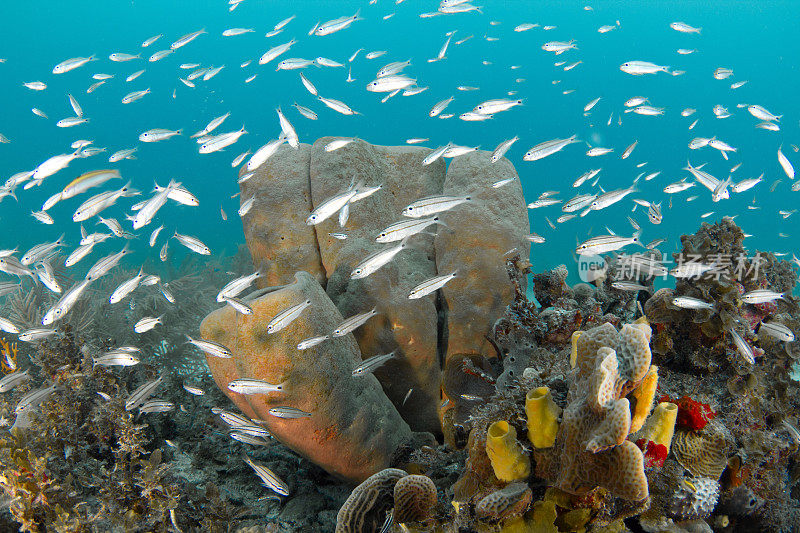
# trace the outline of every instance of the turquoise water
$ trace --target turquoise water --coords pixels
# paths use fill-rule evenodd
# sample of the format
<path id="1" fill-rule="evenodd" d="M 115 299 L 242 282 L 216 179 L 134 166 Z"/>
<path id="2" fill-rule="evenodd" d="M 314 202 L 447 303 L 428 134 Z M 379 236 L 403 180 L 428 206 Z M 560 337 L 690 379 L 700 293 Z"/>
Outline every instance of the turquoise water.
<path id="1" fill-rule="evenodd" d="M 83 171 L 115 167 L 140 190 L 149 193 L 154 180 L 163 185 L 177 178 L 201 200 L 197 208 L 168 204 L 132 244 L 135 262 L 158 259 L 144 241 L 153 228 L 164 222 L 166 235 L 175 230 L 200 237 L 216 253 L 232 253 L 244 240 L 238 216 L 236 173 L 229 162 L 244 149 L 256 149 L 281 132 L 274 109 L 281 106 L 305 143 L 325 135 L 356 136 L 374 144 L 397 145 L 412 137 L 431 138 L 425 145 L 435 147 L 450 142 L 490 149 L 516 134 L 520 139 L 507 154 L 520 174 L 528 203 L 545 190 L 557 190 L 564 201 L 576 194 L 570 184 L 586 170 L 602 167 L 599 184 L 607 190 L 628 186 L 639 172 L 663 172 L 633 196 L 663 203 L 664 221 L 652 226 L 641 209 L 634 215 L 643 228 L 642 241 L 670 238 L 662 250 L 672 252 L 681 234 L 695 232 L 703 212 L 716 211 L 707 221 L 732 214 L 750 237 L 748 248 L 791 253 L 797 246 L 796 215 L 784 220 L 776 211 L 794 209 L 798 203 L 775 157 L 779 145 L 797 167 L 800 157 L 790 146 L 800 144 L 796 98 L 800 83 L 796 52 L 796 5 L 792 2 L 560 2 L 556 5 L 527 2 L 485 2 L 483 12 L 421 18 L 418 14 L 437 10 L 438 2 L 274 2 L 246 0 L 231 13 L 225 1 L 177 1 L 4 3 L 0 74 L 4 97 L 0 106 L 0 130 L 12 143 L 0 145 L 0 178 L 31 169 L 52 155 L 70 152 L 71 141 L 89 138 L 109 152 L 75 162 L 31 191 L 18 190 L 19 204 L 9 197 L 0 202 L 0 248 L 27 248 L 66 233 L 70 251 L 79 241 L 79 228 L 70 218 L 81 199 L 65 201 L 50 210 L 56 225 L 41 225 L 28 214 Z M 561 213 L 558 205 L 530 211 L 531 230 L 547 238 L 531 252 L 536 271 L 572 261 L 575 244 L 609 229 L 628 236 L 632 231 L 626 219 L 632 205 L 628 198 L 608 209 L 549 228 L 545 216 L 554 222 Z M 741 161 L 733 181 L 765 174 L 765 181 L 749 191 L 714 204 L 709 191 L 699 186 L 674 196 L 672 210 L 662 187 L 690 175 L 681 169 L 689 158 L 722 180 Z M 344 117 L 322 106 L 301 85 L 297 71 L 275 71 L 275 64 L 282 58 L 321 56 L 345 63 L 345 68 L 308 68 L 304 71 L 324 96 L 344 101 L 362 114 Z M 364 88 L 383 64 L 408 59 L 413 63 L 405 72 L 430 89 L 420 94 L 380 101 L 384 94 L 369 93 Z M 188 136 L 227 111 L 232 115 L 217 132 L 245 127 L 249 133 L 223 152 L 202 156 Z M 596 158 L 585 157 L 586 144 L 575 144 L 544 160 L 524 163 L 521 155 L 538 142 L 574 134 L 593 145 L 614 148 L 614 153 Z M 485 122 L 463 122 L 456 117 L 486 99 L 506 97 L 509 90 L 526 103 Z M 157 63 L 138 60 L 117 64 L 106 59 L 111 52 L 141 53 L 145 58 L 187 33 L 203 28 L 209 32 Z M 365 19 L 338 33 L 322 37 L 306 35 L 315 23 L 354 13 L 358 8 Z M 627 60 L 646 60 L 687 72 L 683 75 L 629 76 L 618 65 Z M 189 89 L 177 79 L 191 72 L 177 67 L 186 62 L 225 67 L 215 78 Z M 759 104 L 782 116 L 780 133 L 754 129 L 757 120 L 736 104 Z M 726 163 L 715 149 L 688 150 L 689 139 L 716 135 L 738 149 Z M 640 95 L 667 112 L 658 118 L 622 113 L 625 99 Z M 57 128 L 54 122 L 73 114 L 66 93 L 75 95 L 91 123 L 71 128 Z M 182 129 L 185 135 L 157 143 L 138 143 L 138 134 L 150 128 Z M 92 54 L 100 59 L 64 75 L 51 75 L 52 66 L 68 58 Z M 289 52 L 267 65 L 257 65 L 259 55 L 292 37 L 299 41 Z M 557 56 L 540 48 L 543 42 L 575 39 L 579 48 Z M 457 115 L 447 120 L 427 117 L 433 103 L 455 95 L 448 111 Z M 136 160 L 107 163 L 110 152 L 139 145 Z M 119 102 L 124 94 L 149 87 L 153 93 L 128 106 Z M 677 33 L 668 26 L 677 20 L 702 28 L 701 35 Z M 85 92 L 98 71 L 116 76 L 91 94 Z M 123 220 L 131 200 L 123 200 L 102 215 Z M 318 112 L 319 121 L 305 120 L 291 106 L 295 101 Z M 452 30 L 456 30 L 444 61 L 429 63 Z M 118 250 L 120 241 L 107 241 L 95 248 L 96 257 Z M 223 38 L 222 30 L 234 27 L 255 28 L 255 33 Z M 278 21 L 297 15 L 276 37 L 263 37 Z M 517 33 L 512 28 L 526 22 L 557 26 Z M 735 75 L 724 81 L 711 77 L 715 67 L 731 68 Z M 711 112 L 716 103 L 727 107 L 733 116 L 720 121 Z M 49 84 L 45 92 L 31 91 L 21 83 L 38 80 Z M 621 161 L 619 154 L 635 139 L 640 143 L 630 158 Z M 553 62 L 583 62 L 567 73 Z M 144 50 L 140 44 L 160 32 L 165 36 Z M 587 117 L 582 108 L 596 97 L 603 97 Z M 147 72 L 129 84 L 124 78 L 142 67 Z M 386 49 L 385 56 L 368 61 L 365 52 Z M 618 22 L 619 28 L 601 35 L 596 28 Z M 693 117 L 681 117 L 680 110 L 689 107 L 699 110 Z M 32 106 L 44 110 L 49 120 L 31 114 Z M 693 55 L 677 55 L 677 48 L 698 49 Z M 458 85 L 478 86 L 479 91 L 459 92 Z M 729 85 L 742 79 L 749 82 L 735 91 Z M 357 48 L 364 49 L 351 64 L 346 61 Z M 345 83 L 348 65 L 356 82 Z M 173 254 L 189 253 L 172 242 Z M 694 131 L 686 129 L 695 118 L 700 120 Z M 701 196 L 690 204 L 684 200 L 695 193 Z M 781 178 L 773 194 L 768 187 Z M 459 46 L 454 42 L 475 35 Z"/>

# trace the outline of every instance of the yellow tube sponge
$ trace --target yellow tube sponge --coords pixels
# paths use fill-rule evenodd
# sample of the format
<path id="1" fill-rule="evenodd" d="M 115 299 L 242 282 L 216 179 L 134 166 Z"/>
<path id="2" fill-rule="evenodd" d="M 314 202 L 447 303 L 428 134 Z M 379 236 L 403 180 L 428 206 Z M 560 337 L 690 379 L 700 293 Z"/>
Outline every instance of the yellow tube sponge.
<path id="1" fill-rule="evenodd" d="M 509 482 L 528 478 L 530 474 L 530 459 L 524 453 L 517 441 L 517 436 L 515 428 L 509 425 L 508 421 L 497 421 L 490 425 L 487 431 L 486 446 L 486 451 L 492 465 L 495 474 L 499 480 Z"/>
<path id="2" fill-rule="evenodd" d="M 648 420 L 642 432 L 642 437 L 657 444 L 663 444 L 669 451 L 674 432 L 678 410 L 678 405 L 668 402 L 661 402 L 657 406 Z"/>
<path id="3" fill-rule="evenodd" d="M 553 447 L 559 427 L 558 420 L 561 414 L 561 408 L 553 401 L 552 396 L 548 387 L 542 386 L 527 392 L 525 405 L 529 440 L 537 449 Z"/>
<path id="4" fill-rule="evenodd" d="M 574 331 L 571 337 L 570 367 L 570 368 L 574 368 L 576 364 L 578 352 L 577 347 L 577 342 L 583 331 L 579 330 Z"/>
<path id="5" fill-rule="evenodd" d="M 646 419 L 650 414 L 658 381 L 658 377 L 657 366 L 651 365 L 650 369 L 641 382 L 631 393 L 636 400 L 631 419 L 631 426 L 629 432 L 634 433 L 642 428 Z"/>

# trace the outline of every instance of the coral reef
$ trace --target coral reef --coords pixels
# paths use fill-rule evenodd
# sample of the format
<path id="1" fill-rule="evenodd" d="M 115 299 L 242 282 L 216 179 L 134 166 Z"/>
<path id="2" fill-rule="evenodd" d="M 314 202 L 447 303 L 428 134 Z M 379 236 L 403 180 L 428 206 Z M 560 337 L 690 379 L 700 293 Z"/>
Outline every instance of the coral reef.
<path id="1" fill-rule="evenodd" d="M 651 270 L 627 278 L 624 256 L 608 258 L 605 278 L 570 286 L 565 265 L 543 273 L 531 273 L 520 186 L 512 166 L 504 159 L 491 166 L 486 152 L 475 152 L 445 164 L 419 165 L 426 149 L 372 146 L 359 140 L 327 153 L 327 138 L 294 149 L 283 147 L 242 186 L 242 201 L 255 197 L 258 204 L 243 219 L 249 251 L 202 266 L 193 260 L 161 266 L 159 283 L 177 296 L 172 304 L 156 284 L 137 289 L 125 306 L 112 308 L 106 295 L 137 272 L 123 268 L 101 280 L 47 340 L 29 344 L 0 339 L 4 378 L 0 404 L 0 486 L 5 497 L 0 529 L 29 531 L 392 532 L 583 532 L 649 531 L 788 532 L 800 525 L 799 344 L 774 334 L 778 325 L 800 335 L 800 313 L 792 295 L 797 269 L 769 253 L 749 258 L 742 231 L 728 218 L 683 237 L 681 255 L 713 268 L 709 275 L 676 277 L 674 287 L 659 288 Z M 351 276 L 358 262 L 381 247 L 376 232 L 400 219 L 403 208 L 420 197 L 444 193 L 471 197 L 424 232 L 409 239 L 395 259 L 365 279 Z M 22 327 L 35 327 L 56 297 L 27 279 L 0 302 L 0 314 Z M 253 313 L 213 307 L 215 293 L 233 277 L 251 274 L 255 265 L 262 273 L 258 289 L 240 299 Z M 346 204 L 346 213 L 313 226 L 305 217 L 334 195 L 355 190 L 364 196 Z M 138 364 L 129 368 L 94 364 L 102 354 L 132 344 L 141 350 Z M 455 277 L 430 297 L 409 300 L 408 291 L 426 278 L 456 272 Z M 178 326 L 165 333 L 134 334 L 132 325 L 145 316 L 161 316 Z M 231 357 L 202 356 L 184 336 L 218 342 L 229 349 Z M 353 334 L 331 335 L 346 319 L 376 309 Z M 782 298 L 757 303 L 743 295 L 762 288 L 782 293 Z M 709 309 L 688 309 L 677 296 L 716 302 Z M 276 325 L 276 317 L 296 305 L 300 311 Z M 494 191 L 489 183 L 505 176 L 515 180 Z M 622 279 L 644 286 L 634 291 L 620 289 Z M 532 274 L 534 302 L 526 296 L 527 275 Z M 316 345 L 299 349 L 297 344 L 322 337 Z M 644 256 L 657 262 L 663 255 L 655 249 Z M 75 283 L 56 271 L 63 287 Z M 263 387 L 250 395 L 241 385 Z M 738 258 L 724 268 L 722 257 Z"/>

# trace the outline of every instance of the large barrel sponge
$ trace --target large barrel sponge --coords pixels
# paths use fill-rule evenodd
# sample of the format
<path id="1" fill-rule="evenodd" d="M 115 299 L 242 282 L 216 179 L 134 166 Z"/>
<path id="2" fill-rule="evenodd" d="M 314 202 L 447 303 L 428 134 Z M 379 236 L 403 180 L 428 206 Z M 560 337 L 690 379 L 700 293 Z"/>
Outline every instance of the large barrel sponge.
<path id="1" fill-rule="evenodd" d="M 513 165 L 505 158 L 491 164 L 491 152 L 477 151 L 453 159 L 448 168 L 443 190 L 445 195 L 470 196 L 471 201 L 442 214 L 441 219 L 448 225 L 438 231 L 435 240 L 437 269 L 440 275 L 457 271 L 457 276 L 442 289 L 447 308 L 447 326 L 448 336 L 446 358 L 459 354 L 497 355 L 487 338 L 497 320 L 513 300 L 514 290 L 506 268 L 506 254 L 515 248 L 522 258 L 529 256 L 530 242 L 525 238 L 529 233 L 528 217 L 521 184 Z M 514 180 L 501 187 L 495 189 L 491 184 L 503 179 Z"/>
<path id="2" fill-rule="evenodd" d="M 249 416 L 263 420 L 271 433 L 284 444 L 336 476 L 352 482 L 360 482 L 376 472 L 390 466 L 404 444 L 411 446 L 415 436 L 383 392 L 376 378 L 371 375 L 353 377 L 352 370 L 361 363 L 361 355 L 352 334 L 333 338 L 307 350 L 297 350 L 297 343 L 308 338 L 330 333 L 344 319 L 317 281 L 307 272 L 298 272 L 293 284 L 262 296 L 249 303 L 253 310 L 253 315 L 240 315 L 230 305 L 211 313 L 201 324 L 202 337 L 226 345 L 233 354 L 232 359 L 207 358 L 208 363 L 221 389 Z M 256 378 L 275 384 L 284 383 L 284 392 L 242 396 L 227 390 L 228 381 L 237 378 Z M 269 335 L 267 325 L 279 312 L 309 299 L 311 304 L 300 316 L 283 329 Z M 286 419 L 270 415 L 270 408 L 289 406 L 311 413 L 310 417 Z"/>
<path id="3" fill-rule="evenodd" d="M 255 199 L 252 207 L 242 218 L 244 234 L 255 267 L 263 273 L 257 284 L 263 287 L 291 283 L 295 272 L 302 271 L 310 272 L 324 287 L 326 279 L 314 228 L 305 224 L 305 219 L 312 208 L 309 174 L 311 145 L 301 143 L 296 150 L 286 145 L 282 146 L 270 157 L 269 162 L 258 167 L 240 186 L 240 203 Z M 243 166 L 240 173 L 243 177 L 247 172 Z"/>
<path id="4" fill-rule="evenodd" d="M 377 192 L 349 206 L 349 218 L 342 228 L 336 215 L 315 226 L 322 261 L 328 279 L 326 291 L 343 315 L 350 316 L 376 308 L 381 314 L 354 333 L 364 358 L 395 351 L 397 356 L 374 372 L 387 395 L 413 429 L 438 433 L 440 429 L 437 413 L 441 378 L 438 335 L 438 316 L 435 296 L 414 300 L 408 300 L 409 291 L 421 282 L 436 275 L 432 237 L 426 234 L 411 237 L 407 247 L 388 264 L 363 279 L 351 279 L 351 273 L 357 264 L 371 254 L 399 243 L 382 244 L 375 241 L 380 230 L 402 219 L 402 209 L 416 199 L 440 192 L 444 178 L 444 165 L 442 161 L 426 166 L 421 163 L 429 151 L 420 147 L 381 147 L 358 140 L 332 152 L 324 150 L 333 137 L 322 137 L 315 142 L 310 153 L 310 186 L 313 208 L 351 186 L 380 187 Z M 333 238 L 330 233 L 346 233 L 347 239 Z"/>

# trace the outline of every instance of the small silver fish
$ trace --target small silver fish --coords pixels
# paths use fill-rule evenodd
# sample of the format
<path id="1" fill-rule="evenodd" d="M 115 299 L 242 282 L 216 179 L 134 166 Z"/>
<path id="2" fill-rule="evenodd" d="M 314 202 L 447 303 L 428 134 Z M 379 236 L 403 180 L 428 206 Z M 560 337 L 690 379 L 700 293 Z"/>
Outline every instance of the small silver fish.
<path id="1" fill-rule="evenodd" d="M 97 365 L 106 366 L 124 366 L 122 367 L 134 366 L 140 363 L 140 359 L 132 354 L 113 352 L 93 359 L 93 366 Z"/>
<path id="2" fill-rule="evenodd" d="M 712 310 L 715 308 L 715 304 L 711 303 L 695 298 L 687 296 L 677 296 L 672 299 L 672 303 L 676 306 L 685 309 L 707 309 Z"/>
<path id="3" fill-rule="evenodd" d="M 617 250 L 631 244 L 640 243 L 638 234 L 634 234 L 632 237 L 627 237 L 612 235 L 603 235 L 591 238 L 578 246 L 575 251 L 577 255 L 597 255 Z"/>
<path id="4" fill-rule="evenodd" d="M 779 322 L 764 322 L 762 321 L 758 330 L 759 335 L 764 334 L 782 341 L 791 342 L 795 340 L 795 334 L 785 325 Z"/>
<path id="5" fill-rule="evenodd" d="M 267 325 L 267 333 L 269 334 L 274 333 L 283 329 L 292 323 L 296 319 L 298 318 L 303 311 L 311 305 L 311 300 L 308 299 L 300 303 L 292 306 L 276 315 Z"/>
<path id="6" fill-rule="evenodd" d="M 643 291 L 650 292 L 650 289 L 647 287 L 638 283 L 633 282 L 621 281 L 616 281 L 611 284 L 613 288 L 623 291 Z"/>
<path id="7" fill-rule="evenodd" d="M 11 390 L 17 386 L 28 380 L 30 377 L 27 370 L 23 371 L 19 371 L 13 372 L 4 376 L 0 381 L 0 393 L 6 392 Z"/>
<path id="8" fill-rule="evenodd" d="M 226 296 L 224 297 L 224 301 L 238 312 L 245 315 L 253 315 L 253 309 L 242 301 L 235 298 Z"/>
<path id="9" fill-rule="evenodd" d="M 149 413 L 160 413 L 172 411 L 174 409 L 175 405 L 171 402 L 165 400 L 157 399 L 153 399 L 145 402 L 139 407 L 139 412 L 144 414 Z"/>
<path id="10" fill-rule="evenodd" d="M 312 416 L 312 413 L 306 412 L 297 408 L 285 406 L 282 406 L 269 409 L 269 414 L 276 417 L 286 419 L 294 419 L 299 418 L 308 417 Z"/>
<path id="11" fill-rule="evenodd" d="M 250 466 L 266 486 L 275 492 L 281 495 L 286 496 L 290 494 L 288 485 L 283 481 L 273 472 L 268 468 L 262 465 L 253 462 L 250 458 L 245 456 L 244 459 L 246 463 Z"/>
<path id="12" fill-rule="evenodd" d="M 184 246 L 190 250 L 201 255 L 210 255 L 211 253 L 210 249 L 201 241 L 195 237 L 187 235 L 179 234 L 176 231 L 172 237 L 179 241 Z"/>
<path id="13" fill-rule="evenodd" d="M 205 394 L 204 390 L 198 387 L 184 383 L 183 384 L 183 388 L 192 395 L 201 396 Z"/>
<path id="14" fill-rule="evenodd" d="M 742 301 L 749 304 L 757 304 L 768 303 L 778 299 L 784 299 L 784 294 L 765 289 L 759 289 L 757 290 L 749 291 L 741 296 Z"/>
<path id="15" fill-rule="evenodd" d="M 130 411 L 142 405 L 155 391 L 162 382 L 164 378 L 160 377 L 153 380 L 148 381 L 144 383 L 132 392 L 126 399 L 125 407 L 126 411 Z"/>
<path id="16" fill-rule="evenodd" d="M 51 328 L 34 328 L 23 331 L 19 335 L 17 340 L 24 342 L 35 342 L 43 339 L 53 335 L 56 333 L 56 330 Z"/>
<path id="17" fill-rule="evenodd" d="M 740 355 L 742 356 L 745 361 L 752 365 L 755 364 L 754 350 L 741 336 L 741 335 L 732 328 L 729 328 L 728 331 L 731 336 L 735 346 Z"/>
<path id="18" fill-rule="evenodd" d="M 283 391 L 285 387 L 285 383 L 277 384 L 272 384 L 263 380 L 251 378 L 239 378 L 228 383 L 227 388 L 234 392 L 245 395 L 274 393 Z"/>
<path id="19" fill-rule="evenodd" d="M 417 299 L 422 298 L 432 293 L 441 288 L 450 281 L 456 277 L 458 271 L 452 272 L 454 273 L 434 277 L 424 281 L 412 289 L 408 295 L 408 299 Z"/>
<path id="20" fill-rule="evenodd" d="M 231 352 L 227 347 L 213 341 L 203 340 L 197 340 L 192 338 L 188 335 L 186 335 L 188 342 L 192 344 L 205 353 L 213 357 L 226 358 L 233 357 Z"/>
<path id="21" fill-rule="evenodd" d="M 447 211 L 459 205 L 472 201 L 471 195 L 459 196 L 438 195 L 425 198 L 416 201 L 406 207 L 402 212 L 403 216 L 414 218 L 419 218 L 434 215 L 441 212 Z"/>
<path id="22" fill-rule="evenodd" d="M 203 29 L 187 34 L 181 37 L 170 45 L 170 49 L 174 50 L 184 46 L 188 44 L 201 35 L 207 33 L 204 28 Z"/>
<path id="23" fill-rule="evenodd" d="M 143 132 L 139 136 L 139 140 L 142 142 L 156 142 L 168 139 L 177 135 L 181 135 L 182 130 L 172 130 L 157 128 Z"/>
<path id="24" fill-rule="evenodd" d="M 346 335 L 359 327 L 375 315 L 379 314 L 375 308 L 365 313 L 355 315 L 346 319 L 334 329 L 331 335 L 333 337 L 338 337 Z"/>
<path id="25" fill-rule="evenodd" d="M 223 303 L 225 297 L 235 297 L 237 296 L 251 285 L 257 279 L 263 275 L 260 271 L 256 271 L 255 273 L 237 278 L 225 285 L 220 291 L 217 296 L 217 302 Z"/>
<path id="26" fill-rule="evenodd" d="M 438 215 L 433 217 L 404 220 L 393 224 L 384 229 L 376 238 L 376 242 L 385 243 L 399 241 L 423 231 L 433 224 L 441 223 Z"/>
<path id="27" fill-rule="evenodd" d="M 33 390 L 29 392 L 20 399 L 15 408 L 15 414 L 19 415 L 20 413 L 41 403 L 54 392 L 57 388 L 55 384 L 48 387 Z"/>
<path id="28" fill-rule="evenodd" d="M 231 438 L 240 442 L 247 444 L 265 446 L 270 444 L 270 441 L 262 437 L 253 436 L 243 432 L 236 430 L 232 430 L 229 434 Z"/>
<path id="29" fill-rule="evenodd" d="M 350 275 L 350 279 L 362 279 L 367 277 L 389 263 L 397 254 L 408 246 L 407 242 L 408 236 L 397 245 L 386 247 L 370 255 L 354 267 Z"/>
<path id="30" fill-rule="evenodd" d="M 263 437 L 269 437 L 271 436 L 270 432 L 266 429 L 260 426 L 253 423 L 246 423 L 242 425 L 232 425 L 231 431 L 235 431 L 252 436 Z M 266 421 L 255 419 L 252 421 L 261 424 L 267 423 Z"/>
<path id="31" fill-rule="evenodd" d="M 110 304 L 118 303 L 135 290 L 141 283 L 144 275 L 141 267 L 139 273 L 135 276 L 119 285 L 112 294 L 109 299 Z"/>
<path id="32" fill-rule="evenodd" d="M 328 335 L 324 335 L 320 336 L 317 336 L 306 339 L 297 344 L 297 350 L 305 350 L 313 347 L 318 345 L 326 340 L 327 340 L 331 337 Z"/>
<path id="33" fill-rule="evenodd" d="M 687 278 L 698 277 L 716 266 L 712 264 L 697 263 L 695 262 L 687 262 L 679 265 L 669 271 L 672 276 L 678 278 Z"/>
<path id="34" fill-rule="evenodd" d="M 139 334 L 147 332 L 151 330 L 157 326 L 157 325 L 162 324 L 162 316 L 155 318 L 151 317 L 147 317 L 143 318 L 136 323 L 134 327 L 134 331 Z"/>
<path id="35" fill-rule="evenodd" d="M 356 377 L 362 376 L 371 373 L 391 359 L 395 357 L 395 351 L 387 354 L 374 356 L 365 360 L 353 370 L 352 375 Z"/>
<path id="36" fill-rule="evenodd" d="M 212 413 L 220 417 L 221 420 L 232 427 L 241 426 L 252 425 L 251 420 L 239 414 L 219 408 L 215 407 L 211 409 Z"/>

